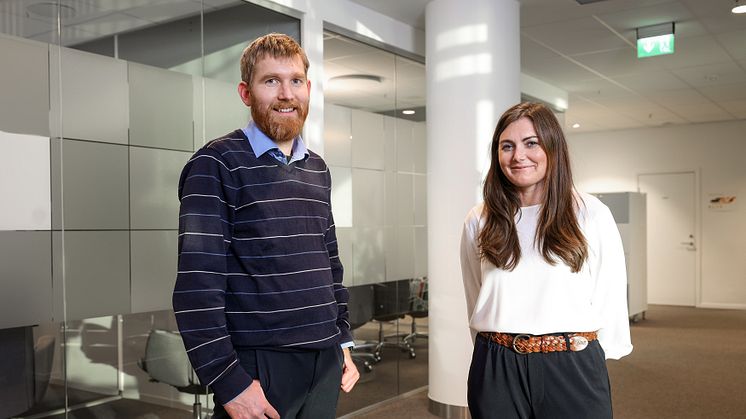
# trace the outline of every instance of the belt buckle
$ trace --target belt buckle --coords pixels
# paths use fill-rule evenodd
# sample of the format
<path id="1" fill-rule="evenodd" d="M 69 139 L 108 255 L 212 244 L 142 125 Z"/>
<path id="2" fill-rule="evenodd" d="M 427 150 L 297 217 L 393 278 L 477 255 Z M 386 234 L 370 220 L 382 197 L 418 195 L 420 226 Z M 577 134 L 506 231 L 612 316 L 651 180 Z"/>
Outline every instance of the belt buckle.
<path id="1" fill-rule="evenodd" d="M 573 351 L 581 351 L 585 349 L 588 345 L 589 343 L 588 339 L 583 336 L 582 336 L 577 335 L 570 338 L 570 350 Z"/>
<path id="2" fill-rule="evenodd" d="M 512 347 L 514 351 L 520 354 L 528 354 L 531 352 L 529 351 L 525 351 L 525 352 L 519 349 L 516 344 L 520 337 L 521 338 L 525 338 L 526 340 L 530 339 L 531 336 L 527 334 L 519 334 L 514 336 L 512 343 Z"/>

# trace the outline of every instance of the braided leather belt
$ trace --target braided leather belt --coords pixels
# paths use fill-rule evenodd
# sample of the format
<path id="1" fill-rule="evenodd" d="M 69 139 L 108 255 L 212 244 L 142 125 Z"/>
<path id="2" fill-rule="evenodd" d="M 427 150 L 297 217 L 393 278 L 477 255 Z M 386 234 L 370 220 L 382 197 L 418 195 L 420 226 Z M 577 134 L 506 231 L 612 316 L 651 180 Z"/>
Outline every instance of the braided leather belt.
<path id="1" fill-rule="evenodd" d="M 496 332 L 479 332 L 480 335 L 494 342 L 511 349 L 520 354 L 557 352 L 562 351 L 567 351 L 567 343 L 564 335 L 559 334 L 535 336 L 526 334 L 512 334 Z M 566 333 L 570 341 L 570 351 L 581 351 L 587 347 L 590 342 L 597 339 L 597 332 Z"/>

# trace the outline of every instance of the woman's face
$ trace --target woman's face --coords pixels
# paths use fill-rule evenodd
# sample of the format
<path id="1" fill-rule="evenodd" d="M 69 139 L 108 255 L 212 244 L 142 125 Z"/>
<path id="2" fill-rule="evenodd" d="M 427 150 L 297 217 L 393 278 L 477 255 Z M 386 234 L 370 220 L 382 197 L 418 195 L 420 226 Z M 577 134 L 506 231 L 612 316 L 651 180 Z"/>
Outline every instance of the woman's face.
<path id="1" fill-rule="evenodd" d="M 534 193 L 543 191 L 544 181 L 547 171 L 547 155 L 540 145 L 540 140 L 537 135 L 532 122 L 529 118 L 524 117 L 508 125 L 499 138 L 499 162 L 502 172 L 511 183 L 516 186 L 521 193 Z"/>

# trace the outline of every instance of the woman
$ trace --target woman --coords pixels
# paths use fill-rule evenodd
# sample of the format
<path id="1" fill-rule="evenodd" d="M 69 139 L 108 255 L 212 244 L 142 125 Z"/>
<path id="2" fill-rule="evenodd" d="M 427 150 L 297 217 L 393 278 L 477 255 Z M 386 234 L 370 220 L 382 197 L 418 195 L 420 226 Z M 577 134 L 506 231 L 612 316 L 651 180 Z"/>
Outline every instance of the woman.
<path id="1" fill-rule="evenodd" d="M 574 190 L 566 141 L 557 119 L 547 107 L 536 103 L 521 103 L 507 110 L 498 121 L 491 145 L 491 164 L 484 186 L 484 202 L 471 210 L 465 221 L 461 247 L 461 264 L 472 332 L 475 344 L 468 381 L 468 402 L 472 418 L 574 418 L 602 419 L 612 417 L 610 389 L 605 358 L 618 359 L 631 352 L 626 294 L 626 271 L 621 239 L 610 210 L 595 197 Z"/>

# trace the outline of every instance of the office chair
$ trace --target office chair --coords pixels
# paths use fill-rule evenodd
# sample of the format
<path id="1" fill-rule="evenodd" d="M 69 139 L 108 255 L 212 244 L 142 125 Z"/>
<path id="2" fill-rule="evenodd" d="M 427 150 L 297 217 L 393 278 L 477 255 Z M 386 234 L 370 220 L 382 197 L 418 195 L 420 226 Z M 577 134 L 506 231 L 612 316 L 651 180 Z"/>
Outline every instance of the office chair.
<path id="1" fill-rule="evenodd" d="M 379 322 L 379 340 L 374 352 L 375 357 L 380 361 L 382 348 L 387 347 L 394 347 L 409 353 L 409 358 L 416 358 L 416 353 L 409 343 L 401 338 L 408 334 L 398 333 L 391 335 L 384 336 L 383 331 L 383 323 L 395 320 L 405 317 L 409 310 L 410 290 L 410 279 L 401 280 L 379 283 L 374 284 L 374 310 L 373 319 Z M 391 342 L 386 339 L 396 338 L 398 340 Z"/>
<path id="2" fill-rule="evenodd" d="M 374 296 L 373 285 L 362 285 L 347 287 L 349 296 L 348 303 L 349 320 L 351 332 L 360 327 L 373 320 Z M 362 371 L 369 372 L 373 371 L 373 364 L 377 362 L 380 358 L 377 359 L 375 355 L 369 351 L 373 350 L 377 347 L 377 343 L 354 340 L 355 345 L 351 352 L 352 359 L 363 365 Z"/>
<path id="3" fill-rule="evenodd" d="M 422 277 L 413 279 L 410 284 L 411 299 L 410 300 L 410 309 L 407 314 L 412 317 L 411 333 L 405 336 L 403 340 L 408 342 L 411 346 L 418 337 L 429 338 L 427 333 L 418 332 L 416 326 L 416 318 L 428 318 L 428 288 L 427 277 Z"/>
<path id="4" fill-rule="evenodd" d="M 161 330 L 152 330 L 147 339 L 145 355 L 138 363 L 141 369 L 147 373 L 153 382 L 160 382 L 171 385 L 181 392 L 194 395 L 195 399 L 193 406 L 193 419 L 202 419 L 202 410 L 199 395 L 210 393 L 209 389 L 201 384 L 196 378 L 179 334 L 173 332 Z"/>

